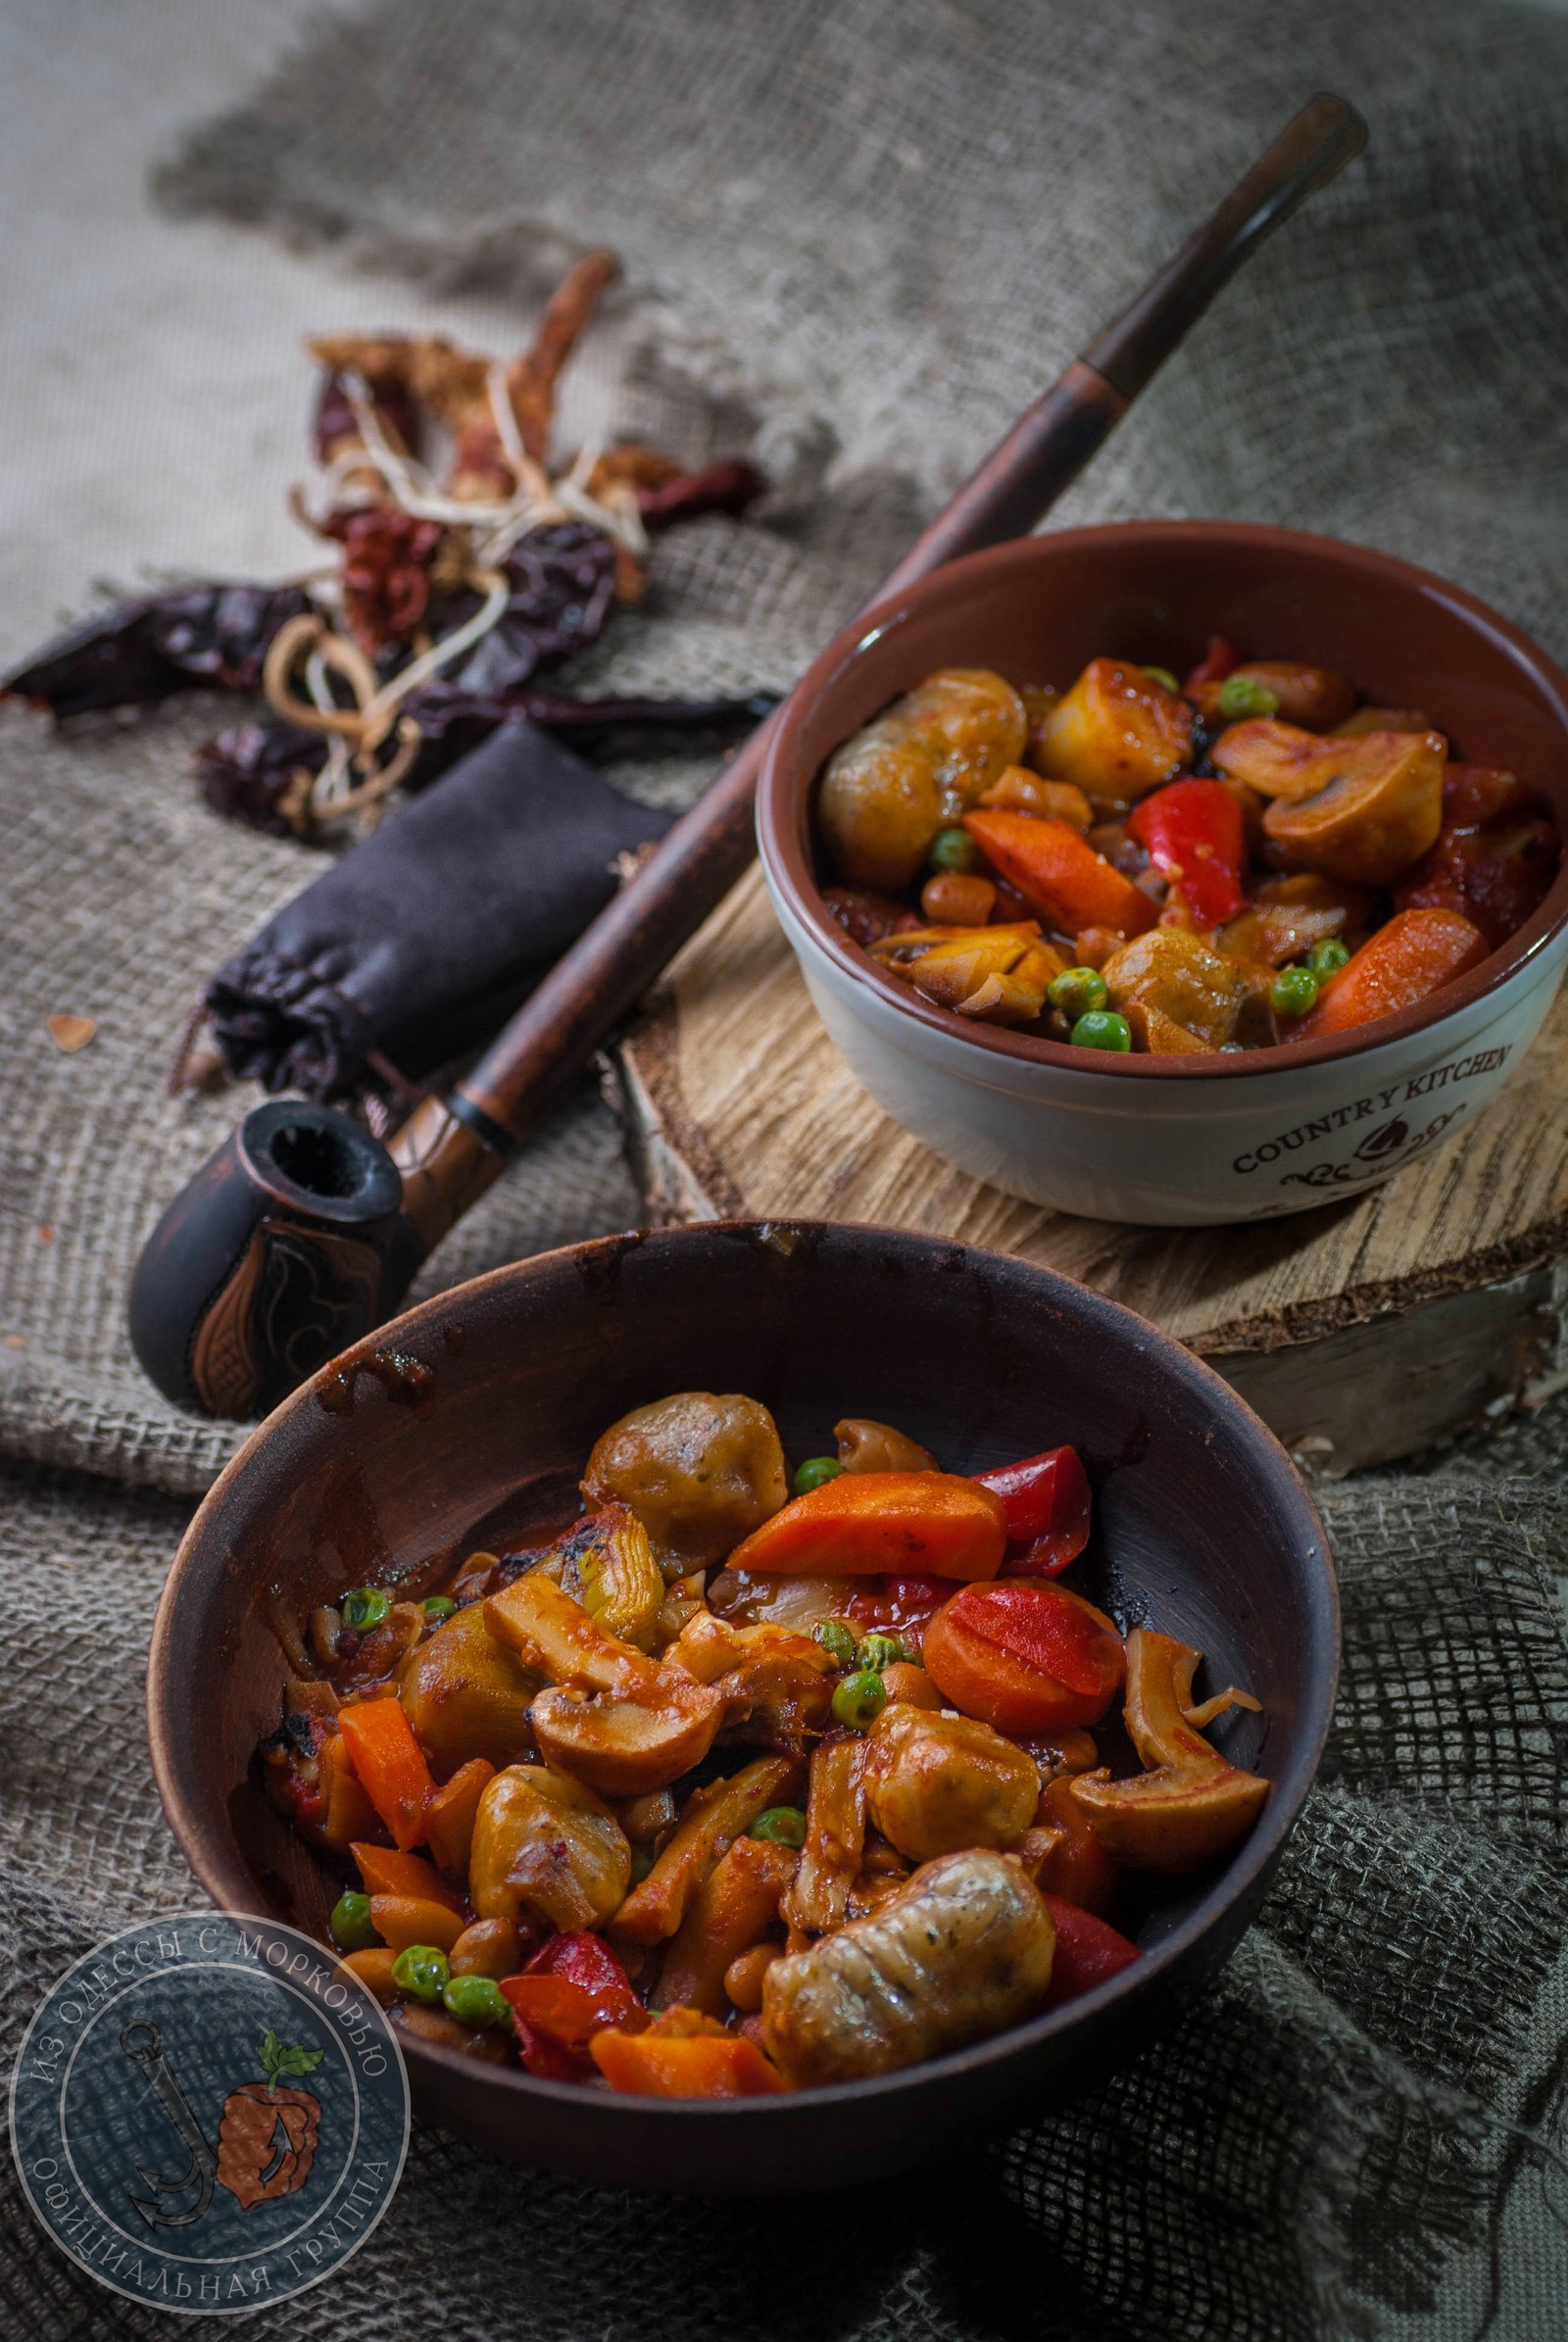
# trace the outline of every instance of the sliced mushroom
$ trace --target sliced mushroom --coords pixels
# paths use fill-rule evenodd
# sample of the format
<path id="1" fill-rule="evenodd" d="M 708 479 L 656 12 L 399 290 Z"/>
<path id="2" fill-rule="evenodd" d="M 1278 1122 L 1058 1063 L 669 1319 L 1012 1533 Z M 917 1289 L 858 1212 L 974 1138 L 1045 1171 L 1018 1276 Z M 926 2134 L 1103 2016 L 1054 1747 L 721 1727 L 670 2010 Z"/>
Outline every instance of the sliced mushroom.
<path id="1" fill-rule="evenodd" d="M 1230 780 L 1245 784 L 1266 798 L 1293 800 L 1315 795 L 1344 765 L 1348 751 L 1343 738 L 1326 738 L 1285 721 L 1258 716 L 1236 723 L 1221 734 L 1210 749 L 1211 759 L 1217 771 Z"/>
<path id="2" fill-rule="evenodd" d="M 723 1712 L 721 1701 L 702 1696 L 703 1686 L 662 1684 L 653 1702 L 640 1697 L 619 1699 L 566 1685 L 539 1693 L 530 1712 L 540 1751 L 548 1760 L 609 1796 L 636 1796 L 678 1779 L 708 1753 Z"/>
<path id="3" fill-rule="evenodd" d="M 1391 885 L 1434 845 L 1442 825 L 1442 793 L 1446 745 L 1442 734 L 1374 733 L 1342 744 L 1341 767 L 1315 795 L 1294 802 L 1275 802 L 1264 816 L 1265 835 L 1294 859 L 1329 876 L 1368 887 Z"/>
<path id="4" fill-rule="evenodd" d="M 1128 1636 L 1125 1723 L 1147 1772 L 1129 1779 L 1113 1780 L 1105 1769 L 1072 1779 L 1071 1791 L 1107 1854 L 1127 1868 L 1163 1876 L 1180 1876 L 1202 1868 L 1233 1850 L 1250 1831 L 1268 1794 L 1268 1781 L 1233 1766 L 1195 1729 L 1231 1705 L 1258 1706 L 1250 1695 L 1231 1688 L 1198 1708 L 1193 1705 L 1192 1685 L 1201 1655 L 1171 1637 L 1139 1628 Z"/>
<path id="5" fill-rule="evenodd" d="M 723 1697 L 680 1669 L 662 1666 L 606 1631 L 550 1579 L 534 1571 L 485 1603 L 487 1628 L 552 1685 L 534 1698 L 529 1717 L 540 1749 L 549 1761 L 606 1794 L 630 1797 L 664 1787 L 706 1756 L 724 1717 Z"/>
<path id="6" fill-rule="evenodd" d="M 839 1461 L 848 1472 L 933 1471 L 940 1469 L 934 1456 L 923 1446 L 892 1426 L 874 1419 L 845 1419 L 835 1424 L 834 1435 Z"/>

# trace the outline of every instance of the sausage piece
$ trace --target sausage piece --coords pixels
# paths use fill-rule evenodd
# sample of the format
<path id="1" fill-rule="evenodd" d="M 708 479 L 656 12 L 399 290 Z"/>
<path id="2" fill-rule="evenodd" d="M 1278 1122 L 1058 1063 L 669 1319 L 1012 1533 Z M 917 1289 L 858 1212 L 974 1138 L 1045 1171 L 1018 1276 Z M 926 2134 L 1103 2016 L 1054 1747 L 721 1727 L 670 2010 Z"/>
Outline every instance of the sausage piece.
<path id="1" fill-rule="evenodd" d="M 623 1504 L 644 1524 L 656 1547 L 691 1566 L 722 1560 L 747 1535 L 783 1506 L 789 1494 L 779 1435 L 767 1409 L 748 1396 L 700 1392 L 681 1392 L 630 1412 L 605 1432 L 592 1449 L 582 1487 L 590 1505 Z"/>
<path id="2" fill-rule="evenodd" d="M 1037 2011 L 1051 1981 L 1055 1928 L 1042 1897 L 1014 1858 L 975 1848 L 928 1862 L 875 1911 L 806 1951 L 775 1961 L 763 1986 L 763 2030 L 767 2050 L 795 2087 L 822 2086 L 886 2074 L 998 2032 Z"/>
<path id="3" fill-rule="evenodd" d="M 1040 1772 L 1032 1757 L 988 1725 L 965 1716 L 934 1713 L 892 1697 L 868 1735 L 865 1780 L 868 1810 L 876 1827 L 908 1860 L 919 1863 L 967 1848 L 1014 1848 L 1032 1824 L 1040 1791 Z"/>

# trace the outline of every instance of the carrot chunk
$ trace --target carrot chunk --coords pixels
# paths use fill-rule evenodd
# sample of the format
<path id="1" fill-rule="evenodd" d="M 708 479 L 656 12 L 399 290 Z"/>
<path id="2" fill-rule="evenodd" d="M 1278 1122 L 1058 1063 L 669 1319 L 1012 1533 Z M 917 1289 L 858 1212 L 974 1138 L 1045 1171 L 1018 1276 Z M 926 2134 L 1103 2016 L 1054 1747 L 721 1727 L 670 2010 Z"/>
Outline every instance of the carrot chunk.
<path id="1" fill-rule="evenodd" d="M 359 1869 L 365 1891 L 373 1897 L 377 1895 L 405 1896 L 440 1903 L 455 1913 L 461 1911 L 461 1901 L 425 1857 L 357 1840 L 349 1849 Z"/>
<path id="2" fill-rule="evenodd" d="M 464 1919 L 445 1902 L 430 1897 L 396 1894 L 379 1894 L 371 1896 L 371 1923 L 384 1943 L 396 1953 L 412 1945 L 429 1945 L 449 1954 L 464 1931 Z"/>
<path id="3" fill-rule="evenodd" d="M 975 837 L 991 866 L 1056 931 L 1070 935 L 1088 927 L 1105 927 L 1130 938 L 1153 927 L 1158 917 L 1158 904 L 1097 853 L 1079 832 L 1062 821 L 1001 809 L 973 811 L 964 816 L 964 826 Z"/>
<path id="4" fill-rule="evenodd" d="M 399 1701 L 394 1697 L 358 1702 L 341 1710 L 339 1724 L 355 1773 L 401 1851 L 421 1843 L 425 1835 L 425 1808 L 435 1786 L 425 1759 Z"/>
<path id="5" fill-rule="evenodd" d="M 967 1580 L 994 1578 L 1006 1548 L 1006 1514 L 1002 1498 L 976 1482 L 942 1472 L 844 1474 L 794 1499 L 743 1540 L 730 1556 L 730 1569 L 760 1573 L 830 1575 L 925 1574 Z"/>
<path id="6" fill-rule="evenodd" d="M 1342 1033 L 1411 1006 L 1479 963 L 1489 953 L 1486 939 L 1472 921 L 1453 911 L 1431 907 L 1396 911 L 1325 986 L 1314 1008 L 1293 1029 L 1292 1040 L 1313 1040 Z"/>
<path id="7" fill-rule="evenodd" d="M 432 1793 L 426 1809 L 426 1827 L 430 1852 L 441 1869 L 460 1878 L 466 1875 L 477 1809 L 483 1791 L 497 1768 L 483 1757 L 475 1757 L 461 1767 L 444 1785 Z"/>
<path id="8" fill-rule="evenodd" d="M 364 1838 L 378 1828 L 378 1817 L 367 1793 L 355 1774 L 342 1736 L 333 1732 L 322 1742 L 319 1760 L 324 1812 L 320 1830 L 321 1843 L 335 1851 L 342 1851 L 357 1839 Z"/>
<path id="9" fill-rule="evenodd" d="M 740 2034 L 676 2036 L 644 2032 L 635 2035 L 610 2029 L 594 2035 L 590 2047 L 594 2062 L 613 2089 L 620 2093 L 666 2098 L 736 2098 L 777 2093 L 785 2087 L 781 2075 L 751 2040 Z"/>

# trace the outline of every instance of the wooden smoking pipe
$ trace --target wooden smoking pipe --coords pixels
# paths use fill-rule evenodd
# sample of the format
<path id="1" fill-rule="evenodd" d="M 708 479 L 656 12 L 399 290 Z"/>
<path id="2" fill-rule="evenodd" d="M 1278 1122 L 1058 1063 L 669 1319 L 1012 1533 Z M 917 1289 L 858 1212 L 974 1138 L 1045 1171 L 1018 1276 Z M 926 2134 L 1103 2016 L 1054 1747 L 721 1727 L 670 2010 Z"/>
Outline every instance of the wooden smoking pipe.
<path id="1" fill-rule="evenodd" d="M 163 1215 L 139 1261 L 130 1295 L 130 1335 L 141 1365 L 168 1397 L 212 1415 L 238 1419 L 266 1410 L 329 1358 L 394 1313 L 421 1261 L 501 1173 L 510 1154 L 743 873 L 755 850 L 752 808 L 773 718 L 763 724 L 532 994 L 474 1067 L 444 1098 L 422 1101 L 386 1148 L 348 1116 L 304 1101 L 274 1101 L 254 1110 Z M 1344 99 L 1322 94 L 1307 105 L 1180 251 L 1023 415 L 913 545 L 878 594 L 893 592 L 957 557 L 1028 532 L 1071 483 L 1162 363 L 1253 248 L 1365 145 L 1366 124 Z"/>

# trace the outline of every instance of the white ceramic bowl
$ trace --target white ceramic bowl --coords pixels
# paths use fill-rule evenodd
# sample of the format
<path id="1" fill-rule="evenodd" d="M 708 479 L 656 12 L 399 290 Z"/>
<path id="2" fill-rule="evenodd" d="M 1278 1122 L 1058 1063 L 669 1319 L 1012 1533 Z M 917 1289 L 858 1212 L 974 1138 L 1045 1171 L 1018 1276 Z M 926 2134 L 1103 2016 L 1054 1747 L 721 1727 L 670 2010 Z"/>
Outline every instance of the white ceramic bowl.
<path id="1" fill-rule="evenodd" d="M 893 1117 L 944 1158 L 1008 1192 L 1084 1216 L 1158 1224 L 1216 1224 L 1287 1214 L 1373 1186 L 1473 1121 L 1516 1068 L 1551 1005 L 1568 954 L 1568 867 L 1531 919 L 1479 968 L 1413 1008 L 1339 1038 L 1222 1057 L 1100 1056 L 997 1028 L 979 1028 L 927 1002 L 850 941 L 820 903 L 813 862 L 809 808 L 815 779 L 832 748 L 938 665 L 992 665 L 1015 680 L 1068 681 L 1095 655 L 1134 657 L 1185 670 L 1219 631 L 1255 656 L 1306 659 L 1336 667 L 1383 704 L 1422 707 L 1472 762 L 1507 766 L 1538 787 L 1568 836 L 1568 678 L 1506 620 L 1444 581 L 1365 548 L 1240 523 L 1133 523 L 1029 539 L 963 560 L 875 609 L 839 637 L 806 676 L 779 724 L 759 793 L 759 845 L 771 897 L 824 1024 L 855 1075 Z"/>

